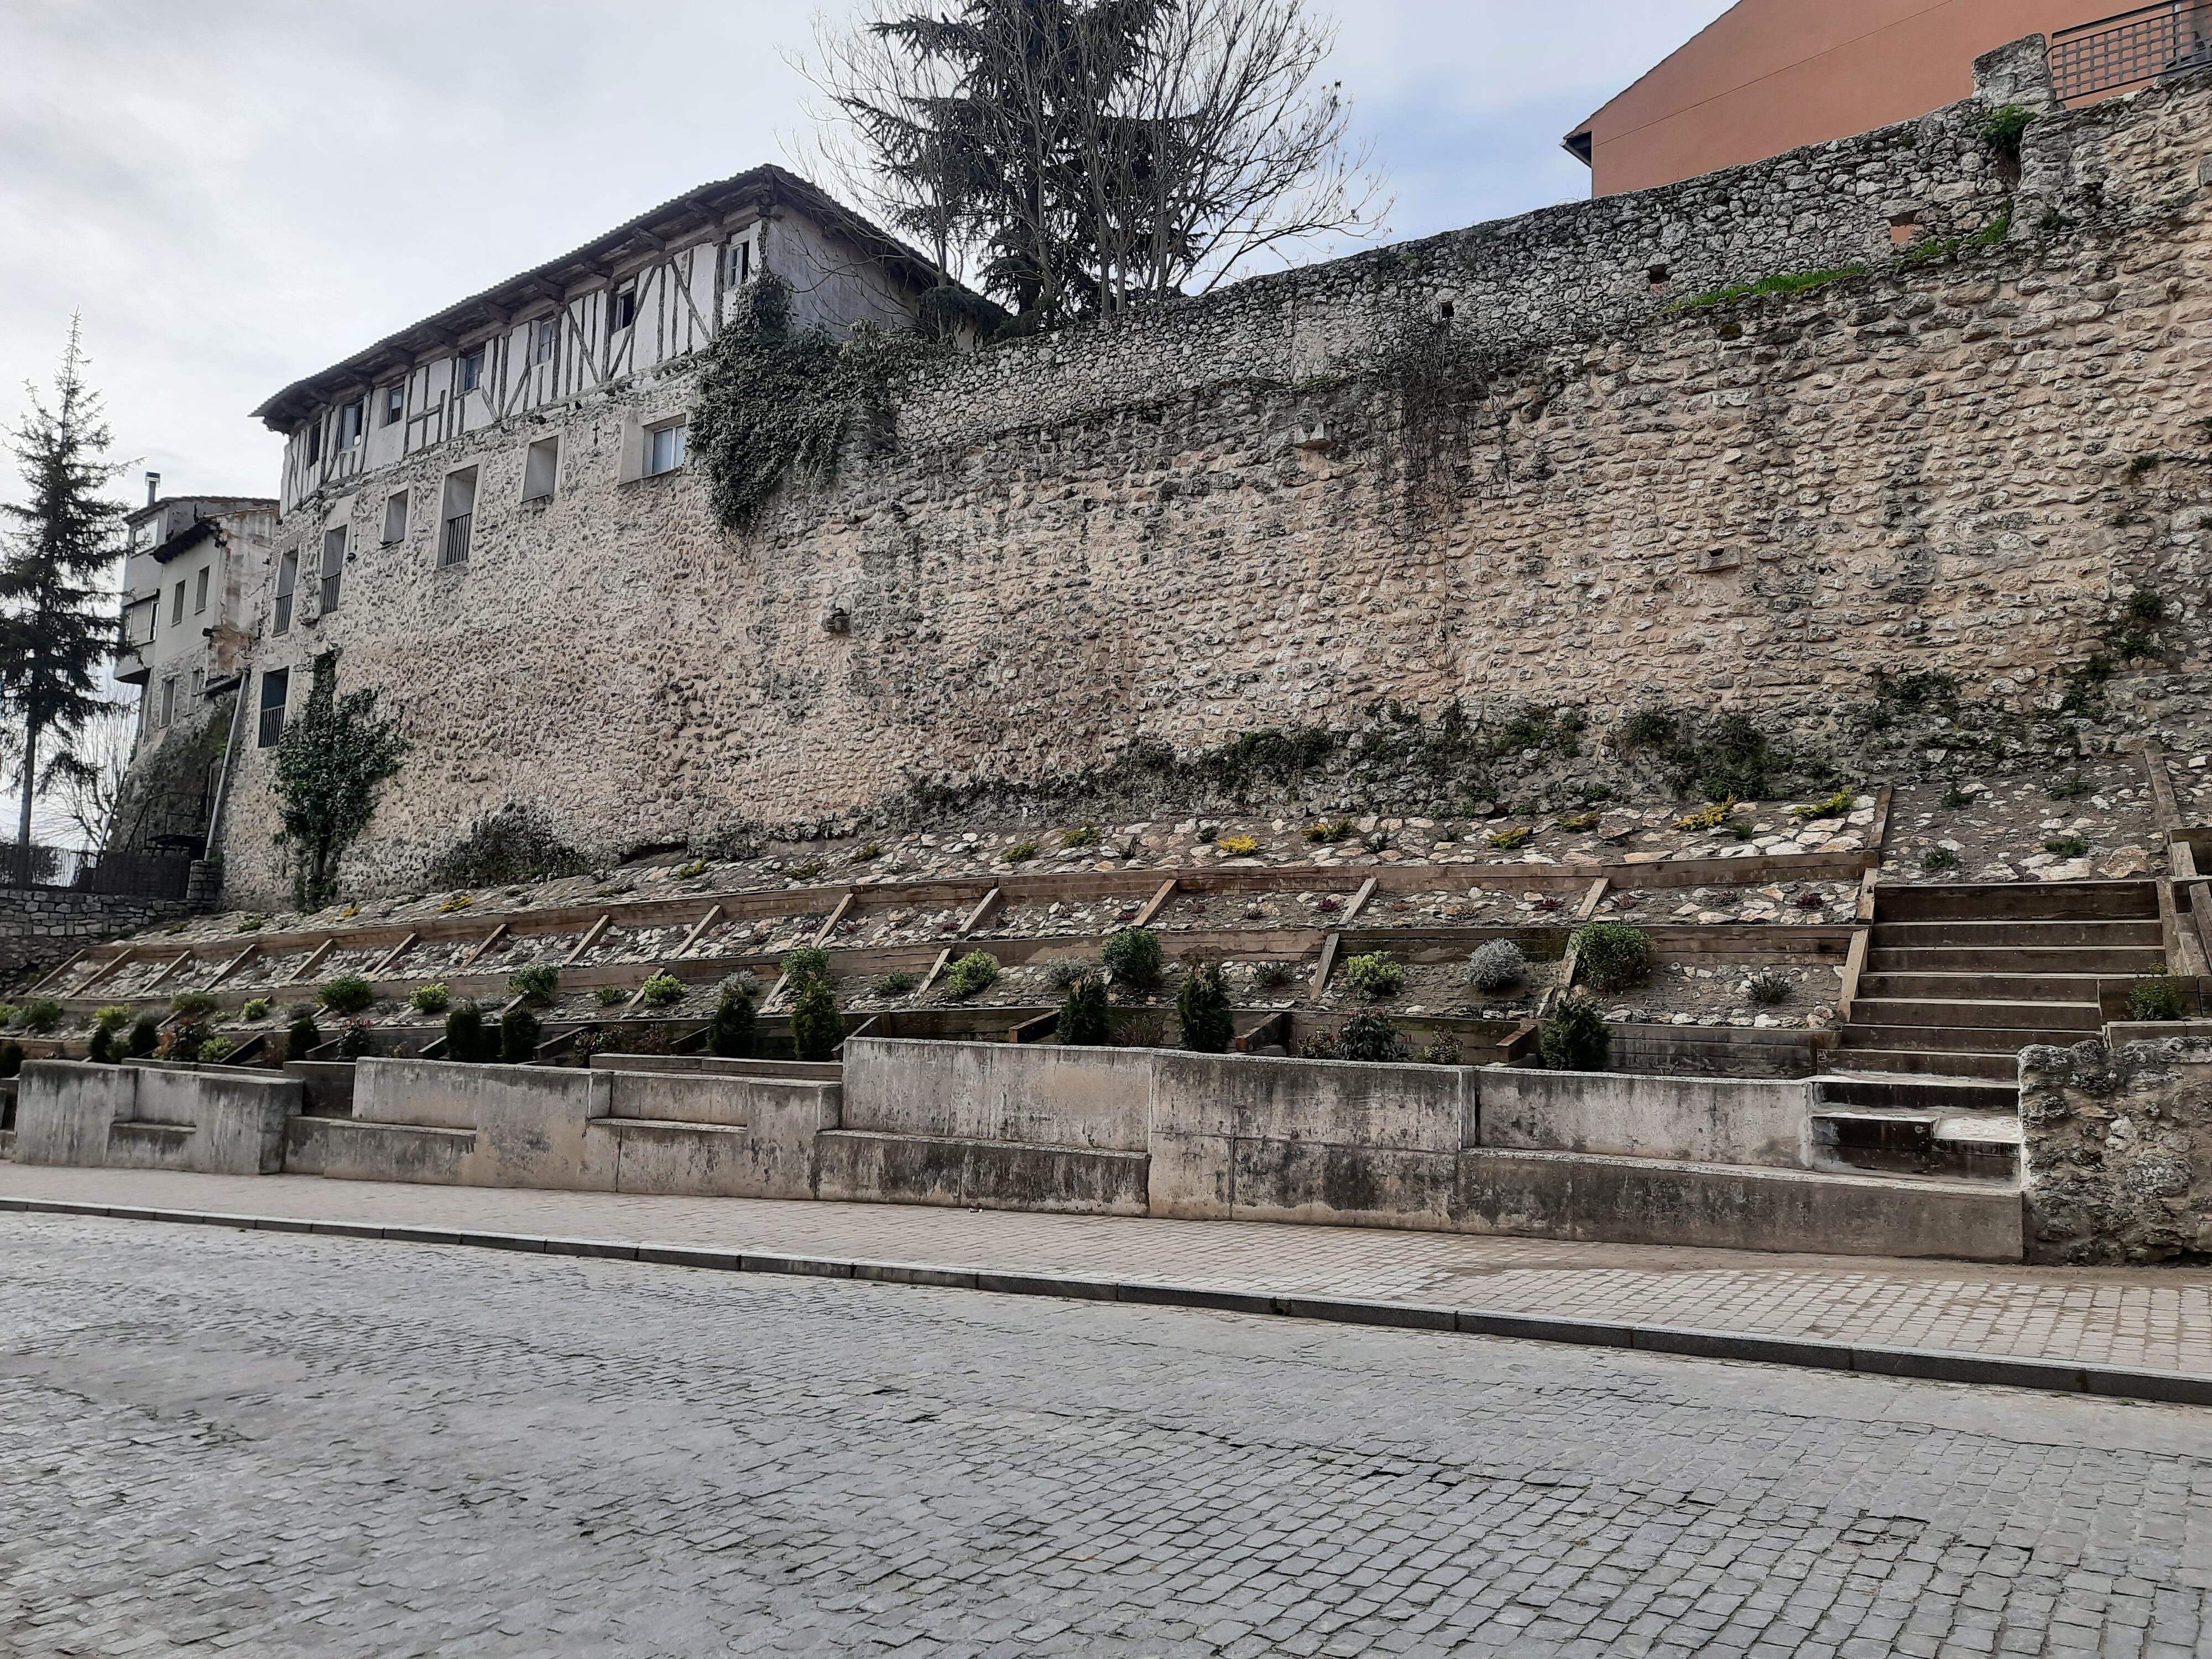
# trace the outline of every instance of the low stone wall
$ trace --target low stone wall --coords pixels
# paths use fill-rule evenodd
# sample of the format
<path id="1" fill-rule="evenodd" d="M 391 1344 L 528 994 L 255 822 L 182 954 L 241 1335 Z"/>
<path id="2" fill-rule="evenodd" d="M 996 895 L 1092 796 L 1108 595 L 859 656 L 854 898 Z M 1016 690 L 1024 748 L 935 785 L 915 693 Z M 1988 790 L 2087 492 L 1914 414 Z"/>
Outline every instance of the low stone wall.
<path id="1" fill-rule="evenodd" d="M 2029 1256 L 2036 1261 L 2083 1264 L 2153 1261 L 2212 1254 L 2212 1040 L 2197 1036 L 2108 1046 L 2092 1041 L 2069 1048 L 2032 1047 L 2021 1055 L 2021 1103 Z"/>
<path id="2" fill-rule="evenodd" d="M 1808 1128 L 1813 1095 L 1809 1082 L 1665 1076 L 1571 1073 L 1492 1067 L 1481 1074 L 1479 1134 L 1470 1146 L 1793 1169 L 1808 1168 Z"/>
<path id="3" fill-rule="evenodd" d="M 129 934 L 187 914 L 185 902 L 88 892 L 75 889 L 0 887 L 0 975 L 56 966 L 88 945 Z"/>
<path id="4" fill-rule="evenodd" d="M 849 1038 L 843 1050 L 848 1097 L 842 1126 L 846 1129 L 1119 1152 L 1146 1151 L 1148 1107 L 1157 1054 L 1152 1050 L 977 1042 L 922 1042 Z"/>
<path id="5" fill-rule="evenodd" d="M 286 1122 L 301 1109 L 301 1089 L 298 1080 L 272 1073 L 151 1062 L 108 1066 L 64 1060 L 27 1061 L 21 1078 L 15 1158 L 19 1163 L 157 1169 L 199 1173 L 274 1174 L 283 1168 Z"/>

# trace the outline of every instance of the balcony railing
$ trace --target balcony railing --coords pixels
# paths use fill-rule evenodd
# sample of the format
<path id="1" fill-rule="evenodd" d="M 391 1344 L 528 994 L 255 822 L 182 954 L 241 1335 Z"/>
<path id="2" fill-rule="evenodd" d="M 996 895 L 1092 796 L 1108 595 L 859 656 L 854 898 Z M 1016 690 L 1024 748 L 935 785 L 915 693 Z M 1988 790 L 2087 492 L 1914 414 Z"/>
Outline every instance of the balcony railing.
<path id="1" fill-rule="evenodd" d="M 2212 63 L 2212 4 L 2206 0 L 2162 0 L 2156 3 L 2053 33 L 2047 50 L 2056 93 L 2062 101 L 2069 101 L 2153 81 L 2165 74 Z"/>
<path id="2" fill-rule="evenodd" d="M 465 562 L 470 556 L 472 514 L 461 514 L 446 520 L 441 544 L 440 564 L 443 567 Z"/>
<path id="3" fill-rule="evenodd" d="M 261 708 L 258 712 L 258 746 L 263 748 L 275 747 L 281 739 L 284 729 L 285 707 L 282 703 Z"/>

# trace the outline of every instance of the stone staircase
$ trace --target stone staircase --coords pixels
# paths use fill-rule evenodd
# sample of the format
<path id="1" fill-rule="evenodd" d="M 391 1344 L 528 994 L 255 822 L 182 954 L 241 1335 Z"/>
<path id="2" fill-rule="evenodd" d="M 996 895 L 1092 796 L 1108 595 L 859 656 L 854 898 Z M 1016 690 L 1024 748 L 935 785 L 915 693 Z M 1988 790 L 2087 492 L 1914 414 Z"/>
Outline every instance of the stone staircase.
<path id="1" fill-rule="evenodd" d="M 2156 888 L 2148 880 L 2026 885 L 2008 884 L 1880 888 L 1867 958 L 1829 1075 L 1817 1081 L 1811 1134 L 1815 1164 L 1838 1169 L 2013 1181 L 2018 1178 L 2017 1057 L 2022 1047 L 2043 1043 L 2069 1045 L 2095 1037 L 2104 1023 L 2103 982 L 2160 967 L 2163 956 Z"/>

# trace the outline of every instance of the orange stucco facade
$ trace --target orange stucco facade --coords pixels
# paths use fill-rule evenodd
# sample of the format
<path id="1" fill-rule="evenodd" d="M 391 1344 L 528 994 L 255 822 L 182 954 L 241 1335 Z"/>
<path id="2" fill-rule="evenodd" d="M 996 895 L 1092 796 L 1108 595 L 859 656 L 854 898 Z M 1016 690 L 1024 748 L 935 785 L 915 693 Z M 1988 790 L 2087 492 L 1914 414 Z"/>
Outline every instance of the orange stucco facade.
<path id="1" fill-rule="evenodd" d="M 1926 113 L 1972 93 L 1972 61 L 1979 54 L 2029 33 L 2050 33 L 2110 15 L 2128 0 L 1741 0 L 1575 130 L 1567 145 L 1590 162 L 1594 196 L 1665 184 Z"/>

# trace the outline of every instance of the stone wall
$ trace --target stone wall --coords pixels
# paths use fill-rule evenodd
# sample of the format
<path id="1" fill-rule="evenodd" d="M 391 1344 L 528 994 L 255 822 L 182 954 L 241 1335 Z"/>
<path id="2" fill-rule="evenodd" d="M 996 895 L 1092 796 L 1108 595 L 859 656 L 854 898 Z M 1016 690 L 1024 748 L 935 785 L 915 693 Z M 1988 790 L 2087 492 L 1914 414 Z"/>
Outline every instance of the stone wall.
<path id="1" fill-rule="evenodd" d="M 860 422 L 834 481 L 793 483 L 749 536 L 716 532 L 696 476 L 617 483 L 621 433 L 688 405 L 685 366 L 565 412 L 561 495 L 518 506 L 504 470 L 483 496 L 471 566 L 440 573 L 420 547 L 361 547 L 341 610 L 319 623 L 314 647 L 343 649 L 342 684 L 377 686 L 404 714 L 413 750 L 343 873 L 356 891 L 410 885 L 477 814 L 512 799 L 536 802 L 594 854 L 707 838 L 724 822 L 832 817 L 922 786 L 1062 777 L 1155 744 L 1188 752 L 1260 727 L 1348 726 L 1383 698 L 1417 710 L 1571 705 L 1607 724 L 1649 702 L 1763 711 L 1778 727 L 1823 727 L 1881 671 L 1948 672 L 1999 711 L 2054 706 L 2065 672 L 2100 648 L 2117 599 L 2140 585 L 2166 594 L 2183 670 L 2198 668 L 2212 359 L 2204 185 L 2212 76 L 2193 76 L 2031 126 L 2018 195 L 1977 138 L 1983 103 L 1657 191 L 1571 205 L 1239 286 L 1117 330 L 1081 329 L 953 361 L 920 382 L 888 422 Z M 264 750 L 244 755 L 227 825 L 229 883 L 241 902 L 275 902 L 284 890 Z M 520 468 L 520 432 L 473 435 L 392 470 L 417 484 L 480 453 L 495 470 Z M 1862 262 L 1868 273 L 1806 290 L 1674 309 L 1703 289 Z"/>
<path id="2" fill-rule="evenodd" d="M 88 892 L 73 889 L 0 887 L 0 973 L 11 975 L 56 966 L 88 945 L 134 933 L 156 923 L 184 915 L 186 907 L 182 902 Z"/>
<path id="3" fill-rule="evenodd" d="M 2030 1257 L 2035 1261 L 2081 1264 L 2153 1261 L 2212 1255 L 2212 1040 L 2196 1038 L 2126 1043 L 2113 1049 L 2100 1042 L 2027 1048 L 2021 1055 L 2021 1104 Z"/>

